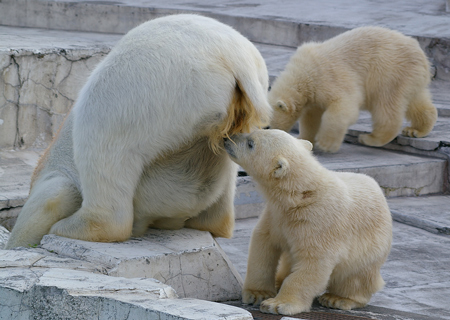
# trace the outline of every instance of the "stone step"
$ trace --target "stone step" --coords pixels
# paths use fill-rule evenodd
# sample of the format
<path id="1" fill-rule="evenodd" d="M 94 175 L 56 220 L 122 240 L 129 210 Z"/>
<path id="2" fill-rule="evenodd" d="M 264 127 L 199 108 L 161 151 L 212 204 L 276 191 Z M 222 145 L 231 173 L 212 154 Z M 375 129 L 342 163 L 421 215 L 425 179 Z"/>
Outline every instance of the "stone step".
<path id="1" fill-rule="evenodd" d="M 403 197 L 388 199 L 389 206 L 394 220 L 406 224 L 423 229 L 429 232 L 437 234 L 450 236 L 450 196 L 446 195 L 441 195 L 437 196 L 426 196 L 418 198 L 410 197 L 407 198 Z"/>
<path id="2" fill-rule="evenodd" d="M 24 28 L 0 26 L 0 49 L 0 69 L 2 76 L 0 80 L 0 148 L 21 147 L 45 147 L 57 131 L 66 114 L 72 106 L 80 89 L 95 66 L 110 50 L 113 45 L 120 39 L 121 35 Z M 295 49 L 290 47 L 255 43 L 266 61 L 272 82 L 283 69 Z M 435 104 L 438 108 L 441 118 L 450 115 L 450 81 L 434 80 L 431 85 L 431 90 Z M 416 140 L 428 150 L 434 150 L 440 136 L 447 133 L 444 126 L 433 131 L 434 138 L 416 139 L 399 137 L 393 146 L 409 146 L 414 144 Z M 351 128 L 346 141 L 356 141 L 355 137 L 365 128 L 360 126 L 370 122 L 363 114 L 358 124 Z"/>
<path id="3" fill-rule="evenodd" d="M 450 73 L 448 69 L 448 53 L 450 49 L 450 32 L 442 0 L 430 0 L 425 4 L 421 3 L 419 11 L 406 0 L 396 1 L 395 5 L 382 2 L 366 0 L 359 1 L 358 6 L 331 6 L 327 0 L 321 0 L 302 3 L 302 10 L 298 9 L 298 3 L 294 0 L 285 0 L 282 6 L 272 1 L 260 1 L 256 3 L 235 3 L 224 0 L 215 1 L 212 5 L 209 1 L 202 0 L 198 1 L 182 0 L 175 2 L 160 0 L 153 1 L 149 4 L 138 0 L 127 0 L 120 2 L 108 1 L 28 0 L 3 0 L 0 4 L 0 21 L 6 26 L 35 27 L 49 29 L 114 33 L 124 33 L 144 21 L 169 14 L 182 13 L 198 13 L 215 18 L 236 28 L 252 41 L 294 47 L 305 41 L 321 41 L 353 28 L 365 25 L 382 25 L 416 37 L 436 65 L 439 78 L 450 80 Z"/>
<path id="4" fill-rule="evenodd" d="M 344 143 L 340 151 L 335 154 L 318 153 L 317 157 L 324 166 L 331 170 L 356 172 L 368 174 L 376 179 L 387 197 L 410 196 L 420 196 L 447 192 L 447 182 L 446 175 L 447 161 L 443 159 L 406 154 L 375 148 L 353 145 Z M 2 224 L 10 229 L 14 223 L 17 215 L 28 197 L 30 178 L 41 152 L 31 150 L 19 151 L 8 151 L 2 150 L 0 154 L 0 219 Z M 235 201 L 236 215 L 238 219 L 258 216 L 263 209 L 264 201 L 251 177 L 246 177 L 245 173 L 241 171 L 237 181 L 237 187 Z"/>
<path id="5" fill-rule="evenodd" d="M 204 300 L 215 297 L 238 299 L 242 286 L 227 275 L 231 272 L 229 261 L 224 264 L 225 255 L 209 234 L 194 230 L 180 230 L 177 232 L 157 234 L 158 239 L 141 238 L 139 244 L 128 242 L 120 244 L 120 249 L 112 244 L 96 243 L 96 251 L 88 244 L 54 236 L 45 237 L 45 246 L 53 249 L 37 248 L 20 248 L 13 250 L 0 250 L 0 319 L 66 319 L 70 320 L 91 319 L 158 319 L 191 320 L 210 319 L 249 320 L 254 319 L 249 312 L 240 308 Z M 178 292 L 172 287 L 152 278 L 147 278 L 150 268 L 168 277 L 165 282 L 172 282 L 183 289 Z M 110 268 L 128 252 L 128 260 L 122 260 L 117 266 L 122 272 Z M 204 301 L 193 297 L 183 298 L 184 294 L 201 295 Z M 0 238 L 9 232 L 0 226 Z M 127 272 L 123 272 L 124 264 L 128 264 Z M 87 262 L 92 259 L 95 263 Z M 232 294 L 229 289 L 233 287 Z M 122 276 L 117 274 L 126 273 Z"/>

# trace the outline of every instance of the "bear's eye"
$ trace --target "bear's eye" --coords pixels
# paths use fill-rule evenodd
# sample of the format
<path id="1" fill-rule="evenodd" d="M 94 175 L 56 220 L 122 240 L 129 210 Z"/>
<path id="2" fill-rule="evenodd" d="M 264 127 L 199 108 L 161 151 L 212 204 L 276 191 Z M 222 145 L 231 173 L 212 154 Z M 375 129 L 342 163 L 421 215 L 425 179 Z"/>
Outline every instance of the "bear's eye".
<path id="1" fill-rule="evenodd" d="M 254 145 L 254 141 L 252 140 L 248 140 L 247 144 L 249 149 L 253 149 Z"/>

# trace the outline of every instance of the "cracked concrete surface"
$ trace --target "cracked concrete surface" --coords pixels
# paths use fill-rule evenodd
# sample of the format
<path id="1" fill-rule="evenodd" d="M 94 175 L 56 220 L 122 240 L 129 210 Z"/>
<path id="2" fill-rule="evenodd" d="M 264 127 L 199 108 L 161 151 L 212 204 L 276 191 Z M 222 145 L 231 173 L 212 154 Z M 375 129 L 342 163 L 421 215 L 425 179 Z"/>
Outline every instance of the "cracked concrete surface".
<path id="1" fill-rule="evenodd" d="M 50 142 L 66 115 L 70 110 L 82 86 L 97 63 L 108 53 L 104 50 L 91 52 L 88 56 L 76 56 L 77 52 L 69 52 L 65 50 L 61 50 L 53 52 L 41 52 L 13 51 L 6 53 L 0 51 L 0 72 L 3 76 L 0 80 L 0 118 L 3 122 L 0 126 L 0 148 L 44 147 Z"/>

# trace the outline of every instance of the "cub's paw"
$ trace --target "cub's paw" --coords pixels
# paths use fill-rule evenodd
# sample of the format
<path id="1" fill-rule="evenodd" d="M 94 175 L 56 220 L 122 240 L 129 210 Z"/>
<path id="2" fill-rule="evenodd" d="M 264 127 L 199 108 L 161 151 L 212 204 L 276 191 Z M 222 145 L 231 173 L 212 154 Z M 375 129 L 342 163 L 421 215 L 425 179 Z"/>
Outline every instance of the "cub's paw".
<path id="1" fill-rule="evenodd" d="M 404 127 L 402 131 L 402 135 L 409 137 L 420 138 L 424 137 L 428 134 L 426 132 L 420 131 L 412 127 Z"/>
<path id="2" fill-rule="evenodd" d="M 305 306 L 300 303 L 295 303 L 291 301 L 286 301 L 279 299 L 275 298 L 271 298 L 266 300 L 262 302 L 260 307 L 260 311 L 266 313 L 278 314 L 287 315 L 292 315 L 303 312 L 307 312 L 310 310 L 310 306 Z"/>
<path id="3" fill-rule="evenodd" d="M 341 145 L 341 141 L 339 140 L 333 139 L 335 140 L 327 139 L 323 139 L 317 138 L 314 144 L 314 148 L 322 151 L 331 153 L 335 153 L 339 151 Z"/>
<path id="4" fill-rule="evenodd" d="M 274 297 L 277 294 L 273 291 L 258 290 L 254 290 L 244 289 L 242 293 L 242 302 L 245 304 L 252 304 L 256 306 L 260 305 L 263 300 Z"/>
<path id="5" fill-rule="evenodd" d="M 350 310 L 356 308 L 360 308 L 365 306 L 365 304 L 360 303 L 348 298 L 344 298 L 333 294 L 327 293 L 324 294 L 318 298 L 319 303 L 323 306 L 325 307 L 344 310 Z"/>
<path id="6" fill-rule="evenodd" d="M 369 146 L 379 147 L 382 146 L 388 142 L 384 143 L 373 137 L 372 134 L 360 134 L 358 138 L 359 143 Z"/>

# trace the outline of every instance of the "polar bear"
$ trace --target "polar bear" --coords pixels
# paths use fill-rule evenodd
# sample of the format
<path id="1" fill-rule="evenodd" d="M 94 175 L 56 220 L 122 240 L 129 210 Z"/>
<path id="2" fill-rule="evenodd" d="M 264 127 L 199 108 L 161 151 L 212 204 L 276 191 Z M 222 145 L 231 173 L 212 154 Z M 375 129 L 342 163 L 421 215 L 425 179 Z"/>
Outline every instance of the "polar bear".
<path id="1" fill-rule="evenodd" d="M 225 142 L 225 147 L 231 158 L 245 169 L 257 182 L 266 199 L 266 207 L 253 231 L 250 244 L 247 272 L 242 295 L 243 303 L 261 304 L 260 308 L 262 312 L 289 315 L 309 311 L 314 298 L 320 295 L 319 301 L 323 306 L 348 310 L 366 305 L 373 294 L 385 285 L 379 271 L 390 251 L 392 236 L 392 220 L 389 208 L 380 188 L 375 180 L 363 174 L 329 171 L 320 164 L 312 154 L 312 145 L 309 141 L 297 139 L 282 130 L 257 130 L 252 133 L 235 135 Z"/>
<path id="2" fill-rule="evenodd" d="M 8 243 L 7 248 L 39 243 L 43 235 L 49 233 L 82 240 L 107 242 L 120 241 L 143 234 L 149 226 L 171 229 L 186 227 L 209 231 L 216 237 L 231 237 L 234 224 L 233 202 L 237 167 L 229 158 L 223 148 L 223 137 L 268 124 L 272 110 L 267 100 L 268 74 L 264 60 L 253 44 L 232 28 L 212 19 L 196 15 L 173 15 L 146 22 L 125 35 L 93 72 L 89 78 L 55 140 L 43 156 L 34 174 L 29 198 L 19 216 Z"/>
<path id="3" fill-rule="evenodd" d="M 317 148 L 327 152 L 338 152 L 348 128 L 358 120 L 359 110 L 368 110 L 372 116 L 373 128 L 372 133 L 359 135 L 359 143 L 371 146 L 383 146 L 395 138 L 400 131 L 405 117 L 411 121 L 411 125 L 403 129 L 403 135 L 417 138 L 426 136 L 432 129 L 437 119 L 437 110 L 432 103 L 428 87 L 430 80 L 429 62 L 417 41 L 398 32 L 379 27 L 360 27 L 344 33 L 322 43 L 308 43 L 299 47 L 273 85 L 269 94 L 269 101 L 274 109 L 274 113 L 271 128 L 288 131 L 298 119 L 300 123 L 299 138 L 309 140 Z"/>

